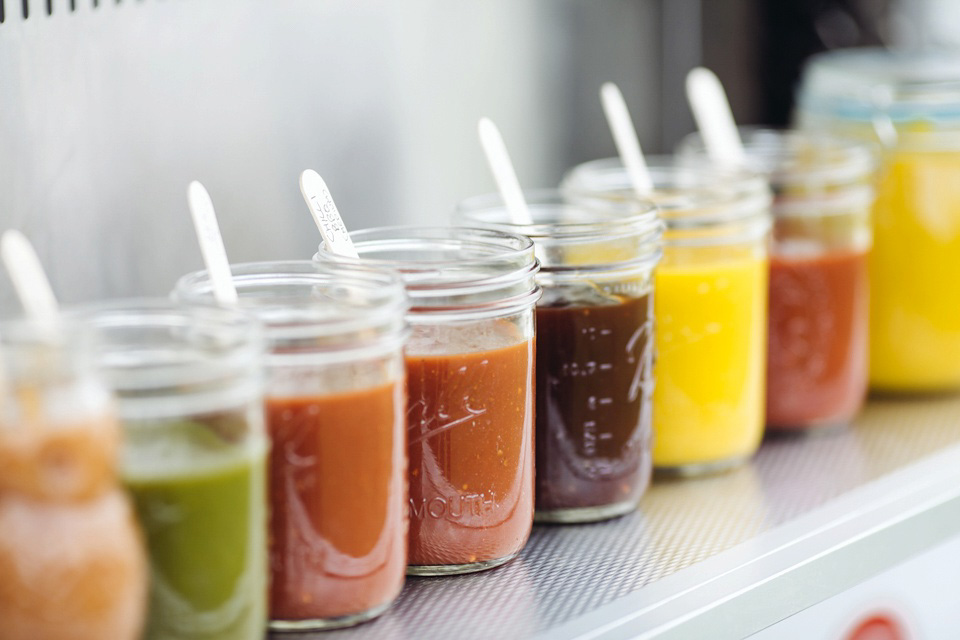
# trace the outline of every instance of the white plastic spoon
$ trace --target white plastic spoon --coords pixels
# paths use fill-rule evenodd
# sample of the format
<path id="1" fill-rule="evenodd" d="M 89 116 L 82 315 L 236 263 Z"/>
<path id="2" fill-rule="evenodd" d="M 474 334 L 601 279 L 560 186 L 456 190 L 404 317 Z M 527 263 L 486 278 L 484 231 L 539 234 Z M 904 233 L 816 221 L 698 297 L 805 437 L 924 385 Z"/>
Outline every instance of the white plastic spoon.
<path id="1" fill-rule="evenodd" d="M 628 174 L 632 186 L 637 196 L 646 198 L 654 188 L 652 180 L 642 152 L 638 137 L 623 96 L 616 84 L 609 82 L 602 85 L 600 95 L 604 111 L 619 154 Z"/>
<path id="2" fill-rule="evenodd" d="M 47 323 L 55 323 L 59 317 L 59 306 L 43 267 L 30 241 L 18 230 L 7 230 L 0 240 L 0 255 L 8 271 L 16 292 L 27 315 L 33 319 Z"/>
<path id="3" fill-rule="evenodd" d="M 729 165 L 742 166 L 746 158 L 744 149 L 728 99 L 719 78 L 711 71 L 703 67 L 698 67 L 691 70 L 686 77 L 686 91 L 688 100 L 708 155 L 712 161 Z"/>
<path id="4" fill-rule="evenodd" d="M 516 172 L 499 129 L 489 118 L 484 117 L 478 121 L 478 135 L 489 166 L 512 223 L 516 225 L 532 225 L 533 221 L 528 205 L 523 195 Z"/>
<path id="5" fill-rule="evenodd" d="M 355 258 L 359 256 L 325 182 L 316 171 L 308 169 L 302 172 L 299 181 L 301 192 L 317 226 L 327 250 L 335 254 Z"/>
<path id="6" fill-rule="evenodd" d="M 213 205 L 210 196 L 201 183 L 194 181 L 188 185 L 188 203 L 205 265 L 211 281 L 215 298 L 218 304 L 225 306 L 236 306 L 238 297 Z"/>

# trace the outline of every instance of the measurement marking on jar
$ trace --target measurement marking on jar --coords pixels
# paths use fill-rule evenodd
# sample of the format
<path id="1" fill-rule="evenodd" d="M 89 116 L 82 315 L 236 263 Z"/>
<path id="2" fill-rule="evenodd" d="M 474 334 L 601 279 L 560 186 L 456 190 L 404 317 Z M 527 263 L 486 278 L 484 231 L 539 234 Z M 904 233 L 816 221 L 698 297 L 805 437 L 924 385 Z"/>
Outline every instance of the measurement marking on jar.
<path id="1" fill-rule="evenodd" d="M 584 451 L 586 455 L 595 456 L 597 449 L 596 421 L 590 421 L 585 421 L 583 424 Z"/>

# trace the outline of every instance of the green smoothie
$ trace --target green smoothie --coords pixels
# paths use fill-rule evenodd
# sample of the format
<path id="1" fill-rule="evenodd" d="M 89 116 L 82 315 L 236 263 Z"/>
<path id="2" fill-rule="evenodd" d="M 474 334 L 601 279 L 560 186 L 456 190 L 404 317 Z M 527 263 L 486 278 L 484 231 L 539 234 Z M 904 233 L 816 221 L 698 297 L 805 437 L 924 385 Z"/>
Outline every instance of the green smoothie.
<path id="1" fill-rule="evenodd" d="M 245 436 L 241 414 L 220 414 L 191 420 L 126 422 L 124 479 L 134 501 L 146 539 L 151 565 L 151 590 L 148 621 L 144 636 L 145 640 L 262 640 L 266 626 L 267 558 L 265 488 L 266 445 L 262 436 Z"/>

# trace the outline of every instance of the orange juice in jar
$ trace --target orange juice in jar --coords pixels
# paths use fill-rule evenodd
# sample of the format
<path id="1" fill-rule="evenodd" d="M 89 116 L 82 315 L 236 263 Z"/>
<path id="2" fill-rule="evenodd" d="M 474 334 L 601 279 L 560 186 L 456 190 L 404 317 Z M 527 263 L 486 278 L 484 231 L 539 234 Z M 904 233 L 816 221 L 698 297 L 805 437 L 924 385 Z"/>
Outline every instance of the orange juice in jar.
<path id="1" fill-rule="evenodd" d="M 899 392 L 924 392 L 960 389 L 960 289 L 952 285 L 960 279 L 960 142 L 960 56 L 953 54 L 910 54 L 876 50 L 837 51 L 815 57 L 805 72 L 799 99 L 798 122 L 803 127 L 856 137 L 873 142 L 880 161 L 873 216 L 874 245 L 869 262 L 871 281 L 870 322 L 870 384 L 876 390 Z"/>

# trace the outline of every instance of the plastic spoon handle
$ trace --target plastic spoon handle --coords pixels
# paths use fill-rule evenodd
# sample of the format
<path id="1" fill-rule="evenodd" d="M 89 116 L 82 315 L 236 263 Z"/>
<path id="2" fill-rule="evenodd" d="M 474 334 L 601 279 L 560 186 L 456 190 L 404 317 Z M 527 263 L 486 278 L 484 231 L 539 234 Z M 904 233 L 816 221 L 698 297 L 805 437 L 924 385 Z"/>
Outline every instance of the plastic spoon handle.
<path id="1" fill-rule="evenodd" d="M 478 121 L 478 134 L 485 156 L 509 215 L 513 224 L 518 225 L 532 225 L 533 221 L 527 203 L 525 199 L 514 167 L 499 129 L 489 118 L 484 117 Z"/>
<path id="2" fill-rule="evenodd" d="M 36 320 L 49 321 L 56 319 L 59 314 L 59 306 L 43 267 L 30 241 L 18 230 L 7 230 L 0 240 L 0 255 L 9 273 L 15 289 L 27 315 Z"/>
<path id="3" fill-rule="evenodd" d="M 643 197 L 648 195 L 653 190 L 654 186 L 642 152 L 637 133 L 629 113 L 624 97 L 616 84 L 608 82 L 602 85 L 600 93 L 603 108 L 619 154 L 628 174 L 632 186 L 637 195 Z"/>
<path id="4" fill-rule="evenodd" d="M 309 169 L 302 172 L 299 182 L 302 195 L 318 228 L 327 250 L 335 254 L 355 258 L 359 256 L 325 182 L 317 172 Z"/>
<path id="5" fill-rule="evenodd" d="M 235 306 L 238 301 L 237 293 L 211 198 L 201 183 L 194 181 L 188 185 L 188 202 L 202 256 L 210 278 L 215 298 L 218 304 L 226 306 Z"/>
<path id="6" fill-rule="evenodd" d="M 703 67 L 696 67 L 689 72 L 686 79 L 686 93 L 696 122 L 710 159 L 716 162 L 740 165 L 745 161 L 745 153 L 727 96 L 719 79 L 712 71 Z"/>

